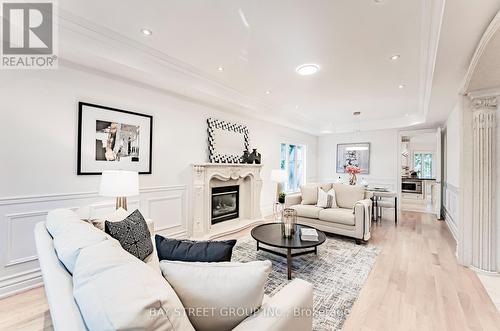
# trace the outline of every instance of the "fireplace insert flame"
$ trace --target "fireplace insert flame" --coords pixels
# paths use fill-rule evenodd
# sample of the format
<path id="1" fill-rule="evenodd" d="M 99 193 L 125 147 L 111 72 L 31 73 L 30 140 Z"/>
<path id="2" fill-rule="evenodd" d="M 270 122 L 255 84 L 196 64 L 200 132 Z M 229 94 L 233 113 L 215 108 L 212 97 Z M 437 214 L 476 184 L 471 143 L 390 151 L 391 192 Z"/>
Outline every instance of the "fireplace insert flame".
<path id="1" fill-rule="evenodd" d="M 238 218 L 239 216 L 239 186 L 237 185 L 232 186 L 216 187 L 212 188 L 212 212 L 211 223 L 216 224 L 225 221 Z"/>

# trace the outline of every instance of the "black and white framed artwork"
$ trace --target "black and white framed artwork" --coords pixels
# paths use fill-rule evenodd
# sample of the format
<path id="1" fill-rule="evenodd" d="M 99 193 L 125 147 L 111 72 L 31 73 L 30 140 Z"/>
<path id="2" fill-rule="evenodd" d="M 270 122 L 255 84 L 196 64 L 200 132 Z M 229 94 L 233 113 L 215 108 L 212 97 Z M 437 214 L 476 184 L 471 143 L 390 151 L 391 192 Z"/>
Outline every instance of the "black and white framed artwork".
<path id="1" fill-rule="evenodd" d="M 249 135 L 248 128 L 244 125 L 232 123 L 212 118 L 208 118 L 207 123 L 209 158 L 210 163 L 240 163 L 243 151 L 249 150 Z"/>
<path id="2" fill-rule="evenodd" d="M 100 174 L 105 170 L 121 170 L 136 171 L 142 174 L 151 174 L 152 158 L 152 138 L 153 120 L 152 116 L 114 108 L 87 103 L 79 102 L 78 125 L 78 146 L 77 175 L 95 175 Z"/>
<path id="3" fill-rule="evenodd" d="M 370 166 L 370 143 L 359 143 L 337 144 L 336 173 L 345 173 L 345 168 L 348 166 L 355 166 L 361 169 L 361 174 L 369 174 Z"/>

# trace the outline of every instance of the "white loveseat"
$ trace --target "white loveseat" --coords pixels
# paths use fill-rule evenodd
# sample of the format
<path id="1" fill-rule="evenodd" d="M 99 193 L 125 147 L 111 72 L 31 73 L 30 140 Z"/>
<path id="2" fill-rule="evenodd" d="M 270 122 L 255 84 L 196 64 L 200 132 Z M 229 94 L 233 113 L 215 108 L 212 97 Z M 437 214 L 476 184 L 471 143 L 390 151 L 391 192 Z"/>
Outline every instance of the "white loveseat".
<path id="1" fill-rule="evenodd" d="M 83 317 L 88 315 L 88 310 L 95 310 L 90 314 L 102 318 L 103 324 L 107 323 L 106 315 L 102 311 L 113 305 L 113 313 L 126 319 L 131 317 L 126 315 L 132 310 L 127 307 L 131 302 L 125 302 L 120 294 L 124 285 L 123 279 L 134 280 L 136 286 L 144 289 L 133 303 L 136 307 L 142 303 L 156 302 L 156 296 L 168 297 L 168 309 L 180 301 L 170 285 L 161 275 L 156 250 L 143 262 L 129 254 L 119 246 L 121 257 L 109 256 L 110 249 L 103 253 L 102 247 L 120 245 L 117 241 L 113 244 L 114 238 L 89 246 L 83 237 L 77 256 L 64 255 L 55 249 L 53 236 L 57 239 L 53 229 L 49 231 L 46 222 L 36 224 L 34 232 L 38 256 L 54 329 L 65 331 L 79 331 L 96 329 L 95 325 L 96 321 L 88 321 Z M 272 297 L 265 297 L 260 310 L 245 319 L 232 330 L 312 330 L 312 316 L 308 314 L 297 314 L 296 311 L 312 311 L 312 285 L 307 282 L 297 279 L 287 285 Z M 105 327 L 99 324 L 97 329 L 115 329 L 194 330 L 184 314 L 185 321 L 172 321 L 172 315 L 165 319 L 167 325 L 151 324 L 147 327 L 136 327 L 143 321 L 131 320 L 135 325 L 123 327 Z M 69 224 L 78 216 L 70 210 L 57 210 L 49 213 L 47 223 L 60 218 Z M 74 283 L 73 276 L 77 274 L 78 264 L 83 261 L 83 272 L 88 274 L 82 284 Z M 86 315 L 77 303 L 77 297 L 92 297 L 95 305 L 86 306 Z M 73 274 L 67 270 L 68 259 L 76 260 Z M 112 269 L 104 282 L 99 272 L 104 269 Z M 116 298 L 96 295 L 100 290 L 106 293 L 117 293 Z M 152 277 L 154 281 L 140 282 L 143 276 Z M 74 241 L 70 243 L 58 241 L 55 245 L 75 245 Z M 151 232 L 154 236 L 152 220 L 147 222 Z M 132 261 L 123 267 L 123 260 L 128 258 Z M 91 293 L 82 293 L 82 289 L 92 289 Z M 110 261 L 113 266 L 106 266 L 102 261 Z M 89 269 L 96 269 L 95 276 Z M 118 288 L 110 291 L 109 286 Z M 117 274 L 112 274 L 114 267 Z"/>
<path id="2" fill-rule="evenodd" d="M 360 186 L 354 186 L 338 183 L 327 183 L 323 184 L 310 184 L 306 185 L 301 188 L 301 193 L 287 195 L 285 199 L 285 207 L 297 210 L 298 222 L 315 227 L 320 230 L 327 232 L 351 237 L 356 239 L 356 243 L 369 240 L 370 236 L 371 218 L 372 194 Z M 326 192 L 333 188 L 335 192 L 336 204 L 337 208 L 324 208 L 316 206 L 318 199 L 318 188 Z M 304 200 L 302 194 L 308 195 Z"/>

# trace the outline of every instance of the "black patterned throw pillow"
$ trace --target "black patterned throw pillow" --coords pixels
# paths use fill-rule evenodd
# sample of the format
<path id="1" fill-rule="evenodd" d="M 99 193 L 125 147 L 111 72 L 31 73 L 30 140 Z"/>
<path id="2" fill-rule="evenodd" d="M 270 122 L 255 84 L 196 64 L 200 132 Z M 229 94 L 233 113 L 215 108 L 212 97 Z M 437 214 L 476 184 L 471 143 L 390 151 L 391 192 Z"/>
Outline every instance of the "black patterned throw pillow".
<path id="1" fill-rule="evenodd" d="M 136 210 L 122 221 L 116 222 L 105 221 L 105 232 L 120 242 L 121 246 L 128 252 L 141 260 L 143 260 L 153 252 L 153 246 L 150 233 L 147 224 L 139 210 Z"/>

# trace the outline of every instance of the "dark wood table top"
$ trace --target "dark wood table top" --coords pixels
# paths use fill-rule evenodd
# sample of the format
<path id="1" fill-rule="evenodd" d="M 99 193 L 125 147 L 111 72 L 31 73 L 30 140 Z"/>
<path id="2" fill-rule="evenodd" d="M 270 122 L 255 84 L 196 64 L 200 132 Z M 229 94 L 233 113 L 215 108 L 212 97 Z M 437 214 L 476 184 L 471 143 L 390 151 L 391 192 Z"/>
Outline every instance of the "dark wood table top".
<path id="1" fill-rule="evenodd" d="M 313 227 L 301 224 L 297 224 L 297 230 L 292 238 L 285 238 L 282 236 L 281 223 L 269 223 L 267 224 L 260 225 L 252 229 L 251 235 L 256 241 L 273 247 L 299 249 L 315 247 L 322 244 L 326 239 L 325 234 L 321 231 L 316 229 L 318 236 L 318 241 L 304 241 L 300 240 L 300 228 L 313 228 Z"/>

